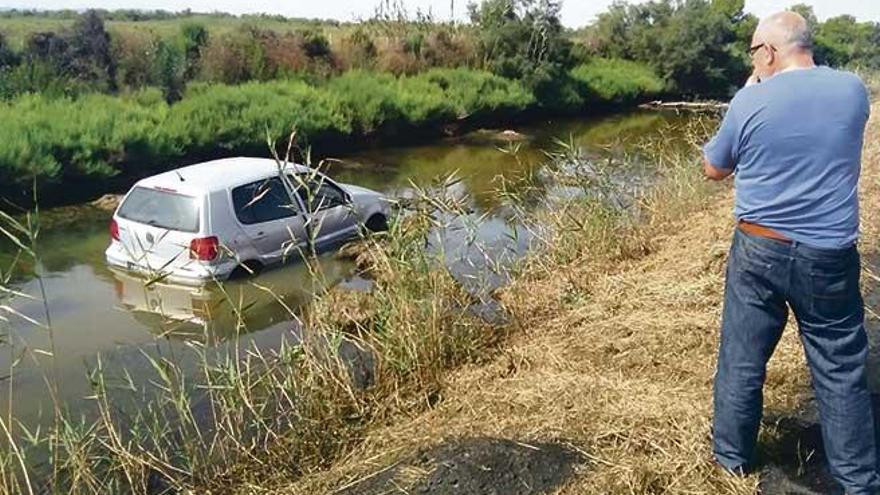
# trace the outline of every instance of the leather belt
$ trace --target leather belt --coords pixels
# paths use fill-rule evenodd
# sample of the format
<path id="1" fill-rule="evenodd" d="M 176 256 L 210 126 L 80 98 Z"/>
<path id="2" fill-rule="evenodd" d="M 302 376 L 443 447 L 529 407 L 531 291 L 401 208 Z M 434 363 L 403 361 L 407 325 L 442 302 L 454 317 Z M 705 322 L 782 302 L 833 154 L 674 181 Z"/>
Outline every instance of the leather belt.
<path id="1" fill-rule="evenodd" d="M 748 234 L 788 243 L 792 242 L 791 240 L 782 234 L 770 228 L 762 226 L 761 225 L 740 220 L 738 223 L 738 228 Z"/>

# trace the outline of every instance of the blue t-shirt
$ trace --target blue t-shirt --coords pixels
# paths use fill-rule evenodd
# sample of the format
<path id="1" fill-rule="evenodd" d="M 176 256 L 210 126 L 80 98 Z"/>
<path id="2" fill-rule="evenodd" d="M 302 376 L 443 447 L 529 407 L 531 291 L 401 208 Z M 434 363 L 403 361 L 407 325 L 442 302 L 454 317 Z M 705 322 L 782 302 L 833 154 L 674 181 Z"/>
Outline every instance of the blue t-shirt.
<path id="1" fill-rule="evenodd" d="M 864 131 L 870 110 L 869 96 L 864 84 L 856 75 L 823 67 L 783 72 L 763 82 L 741 89 L 733 99 L 716 136 L 704 148 L 706 159 L 718 169 L 735 170 L 736 218 L 771 228 L 798 242 L 821 248 L 839 248 L 851 246 L 857 240 L 859 225 L 858 187 Z"/>

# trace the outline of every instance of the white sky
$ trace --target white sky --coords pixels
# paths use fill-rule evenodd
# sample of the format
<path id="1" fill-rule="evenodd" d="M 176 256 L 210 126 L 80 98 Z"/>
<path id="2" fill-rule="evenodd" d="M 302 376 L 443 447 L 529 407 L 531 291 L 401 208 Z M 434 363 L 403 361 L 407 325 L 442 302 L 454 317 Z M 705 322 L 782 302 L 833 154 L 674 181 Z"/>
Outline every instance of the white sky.
<path id="1" fill-rule="evenodd" d="M 71 8 L 75 9 L 96 8 L 113 9 L 122 8 L 159 9 L 178 11 L 187 8 L 200 12 L 222 11 L 237 14 L 262 12 L 297 17 L 335 19 L 346 21 L 369 17 L 381 0 L 159 0 L 0 0 L 0 7 L 50 9 Z M 860 20 L 880 21 L 880 0 L 807 0 L 803 2 L 813 5 L 818 17 L 822 19 L 842 14 L 852 14 Z M 610 4 L 612 0 L 563 0 L 562 21 L 568 27 L 578 27 L 589 23 Z M 430 9 L 437 19 L 448 19 L 453 4 L 456 18 L 464 19 L 468 0 L 401 0 L 410 12 Z M 798 0 L 746 0 L 746 10 L 759 16 L 770 14 L 798 2 Z"/>

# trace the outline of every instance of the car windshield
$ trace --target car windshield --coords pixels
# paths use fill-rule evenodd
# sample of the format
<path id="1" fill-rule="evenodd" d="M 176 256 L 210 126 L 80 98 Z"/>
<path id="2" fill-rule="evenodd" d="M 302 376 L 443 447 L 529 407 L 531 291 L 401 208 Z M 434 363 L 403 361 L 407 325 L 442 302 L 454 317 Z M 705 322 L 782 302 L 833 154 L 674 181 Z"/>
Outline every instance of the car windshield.
<path id="1" fill-rule="evenodd" d="M 128 220 L 170 230 L 189 232 L 197 232 L 199 227 L 199 209 L 195 198 L 173 192 L 141 187 L 135 187 L 125 200 L 118 212 L 118 216 Z"/>

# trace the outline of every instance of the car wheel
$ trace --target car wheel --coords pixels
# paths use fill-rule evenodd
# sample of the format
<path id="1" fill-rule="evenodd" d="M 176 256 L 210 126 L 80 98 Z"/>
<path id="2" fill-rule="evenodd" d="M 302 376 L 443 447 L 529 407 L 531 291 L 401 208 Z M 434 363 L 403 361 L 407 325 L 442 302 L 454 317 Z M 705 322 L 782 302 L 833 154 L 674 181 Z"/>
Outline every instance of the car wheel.
<path id="1" fill-rule="evenodd" d="M 383 232 L 388 230 L 387 218 L 383 215 L 379 214 L 375 214 L 368 219 L 365 225 L 368 231 L 373 232 Z"/>

